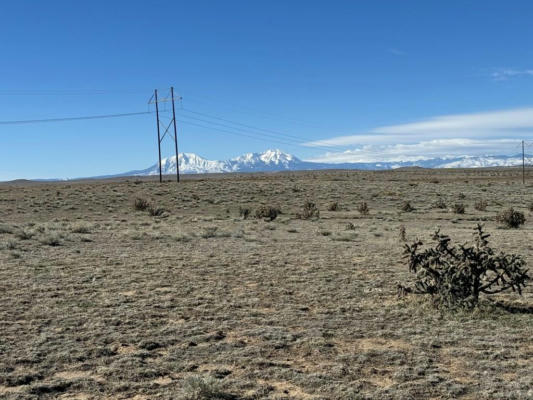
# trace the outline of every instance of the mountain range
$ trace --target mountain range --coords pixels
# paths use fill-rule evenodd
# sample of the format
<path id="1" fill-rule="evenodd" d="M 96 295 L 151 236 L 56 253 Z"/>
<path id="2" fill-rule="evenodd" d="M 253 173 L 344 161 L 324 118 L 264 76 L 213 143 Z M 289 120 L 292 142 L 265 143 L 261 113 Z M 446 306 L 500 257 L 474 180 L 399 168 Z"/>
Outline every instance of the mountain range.
<path id="1" fill-rule="evenodd" d="M 275 150 L 268 150 L 262 153 L 248 153 L 232 159 L 222 161 L 205 159 L 193 153 L 180 153 L 178 158 L 180 173 L 192 174 L 205 173 L 252 172 L 265 172 L 299 170 L 344 169 L 382 170 L 406 167 L 439 168 L 472 168 L 522 165 L 522 155 L 458 156 L 438 158 L 429 158 L 424 160 L 412 161 L 339 163 L 320 163 L 302 160 L 292 155 L 277 149 Z M 159 167 L 157 163 L 145 169 L 125 172 L 113 176 L 134 176 L 155 175 L 159 174 Z M 162 159 L 162 174 L 176 174 L 176 156 Z"/>

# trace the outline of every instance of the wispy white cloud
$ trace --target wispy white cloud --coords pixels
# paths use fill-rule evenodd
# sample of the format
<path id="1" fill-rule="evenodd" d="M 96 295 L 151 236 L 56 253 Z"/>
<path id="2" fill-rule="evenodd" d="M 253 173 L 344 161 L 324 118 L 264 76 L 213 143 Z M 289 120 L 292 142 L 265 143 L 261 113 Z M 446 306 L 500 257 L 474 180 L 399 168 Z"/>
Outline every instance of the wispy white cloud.
<path id="1" fill-rule="evenodd" d="M 332 146 L 353 148 L 340 152 L 330 152 L 315 158 L 314 161 L 331 162 L 353 162 L 402 161 L 462 155 L 506 154 L 519 152 L 517 145 L 520 139 L 533 139 L 533 107 L 508 110 L 500 110 L 489 112 L 441 116 L 404 124 L 382 126 L 360 134 L 341 136 L 304 143 L 308 147 Z"/>
<path id="2" fill-rule="evenodd" d="M 441 158 L 452 157 L 460 155 L 498 155 L 519 152 L 519 140 L 513 139 L 477 140 L 469 139 L 439 139 L 407 144 L 386 144 L 380 145 L 374 144 L 361 146 L 357 148 L 348 150 L 341 152 L 329 152 L 317 157 L 313 158 L 307 161 L 335 163 L 358 162 L 381 162 L 416 161 L 434 158 Z"/>
<path id="3" fill-rule="evenodd" d="M 500 81 L 518 77 L 533 77 L 533 69 L 512 69 L 506 68 L 508 69 L 500 69 L 495 71 L 491 73 L 491 77 L 495 80 Z"/>

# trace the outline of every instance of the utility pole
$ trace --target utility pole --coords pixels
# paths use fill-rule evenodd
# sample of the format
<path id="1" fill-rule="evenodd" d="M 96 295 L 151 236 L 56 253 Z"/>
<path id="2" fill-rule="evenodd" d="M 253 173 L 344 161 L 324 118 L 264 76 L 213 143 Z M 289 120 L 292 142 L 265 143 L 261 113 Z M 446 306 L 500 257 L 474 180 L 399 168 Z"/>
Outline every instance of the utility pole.
<path id="1" fill-rule="evenodd" d="M 159 113 L 158 100 L 158 96 L 157 89 L 155 89 L 154 92 L 154 96 L 156 111 L 157 135 L 158 133 L 158 150 L 159 158 L 158 156 L 159 164 L 159 174 L 160 184 L 162 181 L 162 173 L 161 152 L 161 145 L 160 128 Z"/>
<path id="2" fill-rule="evenodd" d="M 170 97 L 168 93 L 165 97 L 159 98 L 157 89 L 155 89 L 153 95 L 148 102 L 148 104 L 155 104 L 158 144 L 159 174 L 159 179 L 162 183 L 162 168 L 161 147 L 161 143 L 167 134 L 174 140 L 174 146 L 176 158 L 176 176 L 177 182 L 180 182 L 179 164 L 178 155 L 178 148 L 177 129 L 175 109 L 174 87 L 170 87 Z M 166 123 L 162 124 L 160 116 L 159 103 L 163 103 L 166 102 L 172 102 L 172 117 L 167 125 Z M 173 135 L 169 131 L 171 126 L 173 126 Z M 161 128 L 165 128 L 163 134 L 161 134 Z M 165 114 L 166 108 L 162 110 Z"/>
<path id="3" fill-rule="evenodd" d="M 523 183 L 525 186 L 525 147 L 524 140 L 522 140 L 522 162 L 523 160 L 522 167 Z"/>
<path id="4" fill-rule="evenodd" d="M 173 118 L 174 138 L 175 145 L 176 165 L 176 176 L 178 184 L 180 182 L 179 169 L 179 161 L 178 156 L 179 158 L 178 149 L 177 129 L 176 127 L 175 106 L 174 93 L 174 89 L 175 88 L 171 87 L 172 111 Z"/>

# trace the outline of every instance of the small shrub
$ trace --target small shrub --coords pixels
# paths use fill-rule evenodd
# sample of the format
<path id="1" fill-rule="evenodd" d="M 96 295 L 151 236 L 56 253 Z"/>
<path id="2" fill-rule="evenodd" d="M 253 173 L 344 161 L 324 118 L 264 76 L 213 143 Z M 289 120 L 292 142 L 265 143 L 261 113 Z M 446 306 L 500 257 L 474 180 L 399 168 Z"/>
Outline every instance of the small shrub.
<path id="1" fill-rule="evenodd" d="M 183 393 L 181 398 L 184 400 L 227 400 L 236 399 L 237 397 L 222 390 L 219 381 L 212 377 L 203 378 L 196 376 L 185 379 L 182 390 Z"/>
<path id="2" fill-rule="evenodd" d="M 358 212 L 362 215 L 367 215 L 369 214 L 369 210 L 368 206 L 366 202 L 363 202 L 359 204 L 357 208 Z"/>
<path id="3" fill-rule="evenodd" d="M 406 201 L 404 201 L 400 207 L 401 211 L 406 212 L 411 212 L 415 210 L 414 207 L 411 206 L 410 202 Z"/>
<path id="4" fill-rule="evenodd" d="M 439 197 L 435 202 L 433 205 L 434 208 L 441 209 L 446 209 L 447 207 L 446 203 L 445 202 L 442 198 Z"/>
<path id="5" fill-rule="evenodd" d="M 297 214 L 297 217 L 301 219 L 305 219 L 318 218 L 320 213 L 317 207 L 316 208 L 316 204 L 310 201 L 306 201 L 304 204 L 301 214 Z"/>
<path id="6" fill-rule="evenodd" d="M 355 228 L 356 228 L 354 224 L 350 222 L 348 222 L 345 228 L 347 229 L 345 230 L 355 230 Z"/>
<path id="7" fill-rule="evenodd" d="M 339 210 L 339 206 L 338 202 L 333 202 L 328 205 L 328 210 L 331 211 L 337 211 Z"/>
<path id="8" fill-rule="evenodd" d="M 458 194 L 458 198 L 462 200 L 466 199 L 466 195 L 465 194 L 461 192 L 461 193 Z M 467 183 L 468 183 L 468 181 L 464 182 Z"/>
<path id="9" fill-rule="evenodd" d="M 243 219 L 247 219 L 249 217 L 251 210 L 248 208 L 239 207 L 239 216 L 243 218 Z"/>
<path id="10" fill-rule="evenodd" d="M 59 235 L 55 233 L 51 233 L 46 235 L 39 240 L 41 244 L 42 244 L 55 247 L 56 246 L 60 246 L 61 244 L 60 236 Z"/>
<path id="11" fill-rule="evenodd" d="M 485 200 L 481 199 L 481 200 L 476 201 L 474 205 L 474 208 L 479 211 L 485 211 L 488 205 L 488 202 Z"/>
<path id="12" fill-rule="evenodd" d="M 274 207 L 270 206 L 262 205 L 255 211 L 255 217 L 258 218 L 263 218 L 268 220 L 271 221 L 275 220 L 280 213 L 281 215 L 281 212 L 279 208 Z"/>
<path id="13" fill-rule="evenodd" d="M 26 229 L 22 229 L 15 234 L 15 236 L 21 240 L 29 240 L 35 236 L 35 232 L 32 230 Z"/>
<path id="14" fill-rule="evenodd" d="M 5 248 L 9 250 L 15 250 L 17 247 L 17 242 L 15 240 L 9 239 L 5 244 Z"/>
<path id="15" fill-rule="evenodd" d="M 359 235 L 355 232 L 344 232 L 346 233 L 342 233 L 335 235 L 331 236 L 331 239 L 334 241 L 345 242 L 350 242 L 355 240 L 358 236 Z"/>
<path id="16" fill-rule="evenodd" d="M 162 216 L 165 211 L 163 208 L 155 206 L 156 205 L 150 204 L 148 207 L 148 212 L 150 216 Z"/>
<path id="17" fill-rule="evenodd" d="M 217 232 L 218 228 L 217 226 L 209 226 L 211 227 L 207 227 L 203 228 L 203 232 L 200 235 L 201 237 L 205 239 L 212 238 L 217 236 Z"/>
<path id="18" fill-rule="evenodd" d="M 404 293 L 429 294 L 433 297 L 435 305 L 449 307 L 471 308 L 477 305 L 481 293 L 489 295 L 499 293 L 510 289 L 521 294 L 523 289 L 530 278 L 527 274 L 526 263 L 522 257 L 514 254 L 496 253 L 489 245 L 488 239 L 490 235 L 483 232 L 482 225 L 477 225 L 474 235 L 474 245 L 468 245 L 450 246 L 451 238 L 436 231 L 432 238 L 437 242 L 435 247 L 420 251 L 422 241 L 417 241 L 410 245 L 406 244 L 404 253 L 408 261 L 409 270 L 417 275 L 414 289 L 398 285 L 399 292 Z"/>
<path id="19" fill-rule="evenodd" d="M 87 234 L 91 233 L 91 228 L 88 224 L 82 223 L 74 225 L 71 229 L 71 232 L 76 233 L 83 234 Z"/>
<path id="20" fill-rule="evenodd" d="M 406 227 L 403 225 L 402 224 L 399 228 L 399 238 L 400 242 L 406 242 L 407 238 L 406 237 Z"/>
<path id="21" fill-rule="evenodd" d="M 9 234 L 13 233 L 13 229 L 8 225 L 2 224 L 0 224 L 0 234 Z"/>
<path id="22" fill-rule="evenodd" d="M 134 202 L 134 209 L 138 211 L 143 211 L 147 209 L 150 205 L 149 201 L 145 199 L 141 198 L 137 198 Z"/>
<path id="23" fill-rule="evenodd" d="M 465 212 L 465 207 L 463 203 L 455 203 L 452 208 L 453 213 L 458 214 L 464 214 Z"/>
<path id="24" fill-rule="evenodd" d="M 496 220 L 508 228 L 518 228 L 525 223 L 526 219 L 523 213 L 519 211 L 516 211 L 512 208 L 510 208 L 497 215 Z"/>

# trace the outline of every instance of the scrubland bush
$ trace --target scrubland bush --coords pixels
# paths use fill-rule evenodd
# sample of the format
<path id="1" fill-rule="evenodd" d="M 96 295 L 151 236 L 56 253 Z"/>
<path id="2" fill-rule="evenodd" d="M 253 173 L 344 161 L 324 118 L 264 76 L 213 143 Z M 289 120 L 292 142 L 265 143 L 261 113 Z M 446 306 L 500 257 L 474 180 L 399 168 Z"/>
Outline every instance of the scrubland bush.
<path id="1" fill-rule="evenodd" d="M 13 229 L 8 225 L 2 224 L 0 224 L 0 234 L 9 234 L 13 233 Z"/>
<path id="2" fill-rule="evenodd" d="M 485 200 L 482 199 L 475 202 L 474 208 L 479 211 L 485 211 L 488 205 L 488 202 Z"/>
<path id="3" fill-rule="evenodd" d="M 508 228 L 518 228 L 525 223 L 526 219 L 523 213 L 519 211 L 515 211 L 512 207 L 508 209 L 503 211 L 497 215 L 496 220 L 501 224 Z"/>
<path id="4" fill-rule="evenodd" d="M 306 201 L 303 206 L 302 213 L 297 214 L 297 217 L 301 219 L 305 219 L 318 218 L 320 213 L 315 203 L 310 201 Z"/>
<path id="5" fill-rule="evenodd" d="M 458 214 L 464 214 L 465 212 L 465 205 L 462 203 L 455 203 L 452 208 L 453 213 Z"/>
<path id="6" fill-rule="evenodd" d="M 400 242 L 405 242 L 407 240 L 406 235 L 406 227 L 403 225 L 402 224 L 399 228 L 399 238 Z"/>
<path id="7" fill-rule="evenodd" d="M 339 210 L 339 206 L 338 202 L 333 202 L 328 205 L 328 210 L 331 211 L 337 211 Z"/>
<path id="8" fill-rule="evenodd" d="M 150 216 L 161 216 L 165 211 L 164 209 L 153 204 L 150 204 L 147 209 Z"/>
<path id="9" fill-rule="evenodd" d="M 9 250 L 14 250 L 16 249 L 18 245 L 16 241 L 12 239 L 5 241 L 5 248 Z"/>
<path id="10" fill-rule="evenodd" d="M 363 202 L 359 204 L 357 208 L 358 212 L 362 215 L 367 215 L 369 214 L 369 210 L 368 206 L 366 202 Z"/>
<path id="11" fill-rule="evenodd" d="M 39 242 L 44 245 L 53 246 L 60 246 L 61 244 L 61 238 L 59 234 L 57 233 L 49 233 L 39 239 Z"/>
<path id="12" fill-rule="evenodd" d="M 21 240 L 29 240 L 35 236 L 35 232 L 32 230 L 28 229 L 24 228 L 26 229 L 21 229 L 20 231 L 16 232 L 15 236 Z"/>
<path id="13" fill-rule="evenodd" d="M 441 198 L 440 197 L 434 202 L 433 207 L 439 209 L 446 209 L 447 207 L 445 201 Z"/>
<path id="14" fill-rule="evenodd" d="M 147 209 L 150 205 L 149 201 L 145 199 L 141 198 L 136 198 L 134 202 L 134 209 L 138 211 L 143 211 Z"/>
<path id="15" fill-rule="evenodd" d="M 258 218 L 262 218 L 271 221 L 275 220 L 280 213 L 281 215 L 281 212 L 279 208 L 271 206 L 263 205 L 256 209 L 255 213 L 255 217 Z"/>
<path id="16" fill-rule="evenodd" d="M 530 278 L 527 274 L 526 263 L 522 257 L 514 254 L 496 253 L 489 245 L 488 239 L 490 235 L 483 232 L 482 225 L 477 225 L 474 235 L 474 245 L 467 245 L 451 246 L 451 239 L 437 230 L 432 238 L 436 243 L 435 247 L 420 251 L 422 241 L 416 241 L 410 245 L 406 244 L 404 253 L 408 261 L 409 270 L 416 274 L 415 285 L 413 289 L 399 285 L 399 291 L 403 293 L 412 292 L 419 294 L 430 294 L 433 298 L 435 305 L 451 308 L 471 308 L 477 305 L 481 293 L 489 295 L 511 290 L 521 293 Z"/>
<path id="17" fill-rule="evenodd" d="M 182 389 L 182 395 L 181 399 L 186 400 L 209 400 L 222 399 L 220 400 L 229 399 L 235 399 L 238 398 L 222 390 L 220 382 L 212 377 L 208 377 L 204 378 L 196 376 L 192 376 L 187 378 L 184 382 Z"/>
<path id="18" fill-rule="evenodd" d="M 406 201 L 404 201 L 400 207 L 401 211 L 406 212 L 411 212 L 415 210 L 414 207 L 411 206 L 410 202 Z"/>
<path id="19" fill-rule="evenodd" d="M 210 227 L 205 227 L 204 226 L 203 231 L 200 235 L 201 237 L 205 239 L 212 238 L 217 236 L 218 227 L 216 226 L 208 226 Z"/>
<path id="20" fill-rule="evenodd" d="M 75 233 L 84 234 L 89 234 L 91 231 L 91 226 L 85 223 L 79 223 L 71 227 L 71 232 Z"/>
<path id="21" fill-rule="evenodd" d="M 239 207 L 239 216 L 243 218 L 243 219 L 247 219 L 249 217 L 251 210 L 249 208 Z"/>

